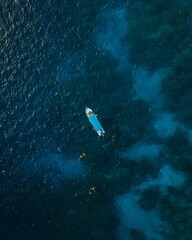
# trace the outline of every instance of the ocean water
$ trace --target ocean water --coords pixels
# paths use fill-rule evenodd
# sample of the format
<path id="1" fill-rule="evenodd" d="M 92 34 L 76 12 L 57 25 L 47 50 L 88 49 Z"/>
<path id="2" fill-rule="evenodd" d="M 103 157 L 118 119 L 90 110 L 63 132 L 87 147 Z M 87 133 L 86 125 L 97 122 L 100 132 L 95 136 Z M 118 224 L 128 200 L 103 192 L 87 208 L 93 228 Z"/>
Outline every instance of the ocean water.
<path id="1" fill-rule="evenodd" d="M 66 0 L 56 1 L 18 0 L 10 1 L 2 0 L 0 4 L 0 179 L 0 240 L 7 240 L 109 240 L 192 240 L 192 234 L 192 144 L 191 98 L 192 40 L 191 2 L 187 0 L 147 0 L 131 1 L 89 0 L 73 1 Z M 85 107 L 90 107 L 97 115 L 106 133 L 105 137 L 98 137 L 85 115 Z"/>

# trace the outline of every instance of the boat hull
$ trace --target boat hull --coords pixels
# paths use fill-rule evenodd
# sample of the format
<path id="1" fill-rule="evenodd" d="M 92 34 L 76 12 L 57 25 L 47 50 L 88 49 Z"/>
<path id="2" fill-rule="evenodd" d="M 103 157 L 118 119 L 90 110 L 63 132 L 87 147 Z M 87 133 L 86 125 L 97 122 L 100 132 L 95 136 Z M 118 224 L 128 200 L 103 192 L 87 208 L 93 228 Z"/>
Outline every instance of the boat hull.
<path id="1" fill-rule="evenodd" d="M 97 133 L 99 136 L 104 136 L 105 132 L 102 126 L 97 117 L 94 113 L 90 108 L 86 108 L 85 111 L 86 114 L 88 118 L 94 129 Z"/>

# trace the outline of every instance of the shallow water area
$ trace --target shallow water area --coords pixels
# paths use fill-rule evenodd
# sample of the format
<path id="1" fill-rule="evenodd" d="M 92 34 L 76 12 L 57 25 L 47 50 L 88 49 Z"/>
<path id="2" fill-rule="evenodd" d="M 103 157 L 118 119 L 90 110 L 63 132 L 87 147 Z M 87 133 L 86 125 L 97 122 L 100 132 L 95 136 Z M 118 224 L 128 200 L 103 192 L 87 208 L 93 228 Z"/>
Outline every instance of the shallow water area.
<path id="1" fill-rule="evenodd" d="M 168 1 L 163 0 L 147 1 L 89 1 L 21 1 L 4 1 L 0 3 L 1 24 L 0 55 L 1 77 L 0 100 L 1 98 L 0 122 L 0 239 L 5 240 L 50 240 L 73 239 L 86 240 L 152 240 L 191 239 L 192 216 L 191 193 L 192 149 L 191 108 L 189 97 L 192 91 L 191 78 L 191 7 L 190 1 Z M 106 133 L 104 137 L 99 137 L 88 120 L 85 111 L 86 106 L 91 108 L 97 116 Z"/>

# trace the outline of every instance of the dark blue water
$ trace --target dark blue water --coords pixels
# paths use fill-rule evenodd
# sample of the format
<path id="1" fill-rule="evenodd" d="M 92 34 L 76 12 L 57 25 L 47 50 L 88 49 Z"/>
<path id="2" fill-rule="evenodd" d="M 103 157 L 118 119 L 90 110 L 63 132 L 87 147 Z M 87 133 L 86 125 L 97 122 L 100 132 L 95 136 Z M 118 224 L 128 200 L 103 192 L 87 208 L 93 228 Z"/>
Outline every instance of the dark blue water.
<path id="1" fill-rule="evenodd" d="M 76 1 L 4 1 L 0 2 L 0 101 L 0 234 L 0 240 L 36 240 L 66 239 L 101 240 L 108 239 L 133 240 L 192 239 L 191 220 L 192 208 L 190 203 L 192 196 L 191 175 L 192 165 L 191 161 L 192 147 L 191 95 L 192 91 L 191 71 L 192 67 L 191 31 L 191 5 L 190 1 L 120 1 L 99 0 L 94 2 L 88 0 Z M 90 107 L 97 114 L 106 132 L 105 138 L 99 138 L 93 130 L 85 115 L 85 107 Z"/>

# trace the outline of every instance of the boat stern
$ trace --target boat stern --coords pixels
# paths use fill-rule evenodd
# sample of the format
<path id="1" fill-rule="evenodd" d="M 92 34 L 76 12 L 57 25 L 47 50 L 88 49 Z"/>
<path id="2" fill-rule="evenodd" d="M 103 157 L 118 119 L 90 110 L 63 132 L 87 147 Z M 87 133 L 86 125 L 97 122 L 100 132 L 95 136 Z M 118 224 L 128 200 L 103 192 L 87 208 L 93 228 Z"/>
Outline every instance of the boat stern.
<path id="1" fill-rule="evenodd" d="M 105 136 L 105 132 L 104 129 L 100 129 L 102 130 L 98 130 L 97 132 L 99 136 L 103 136 L 104 137 Z"/>

